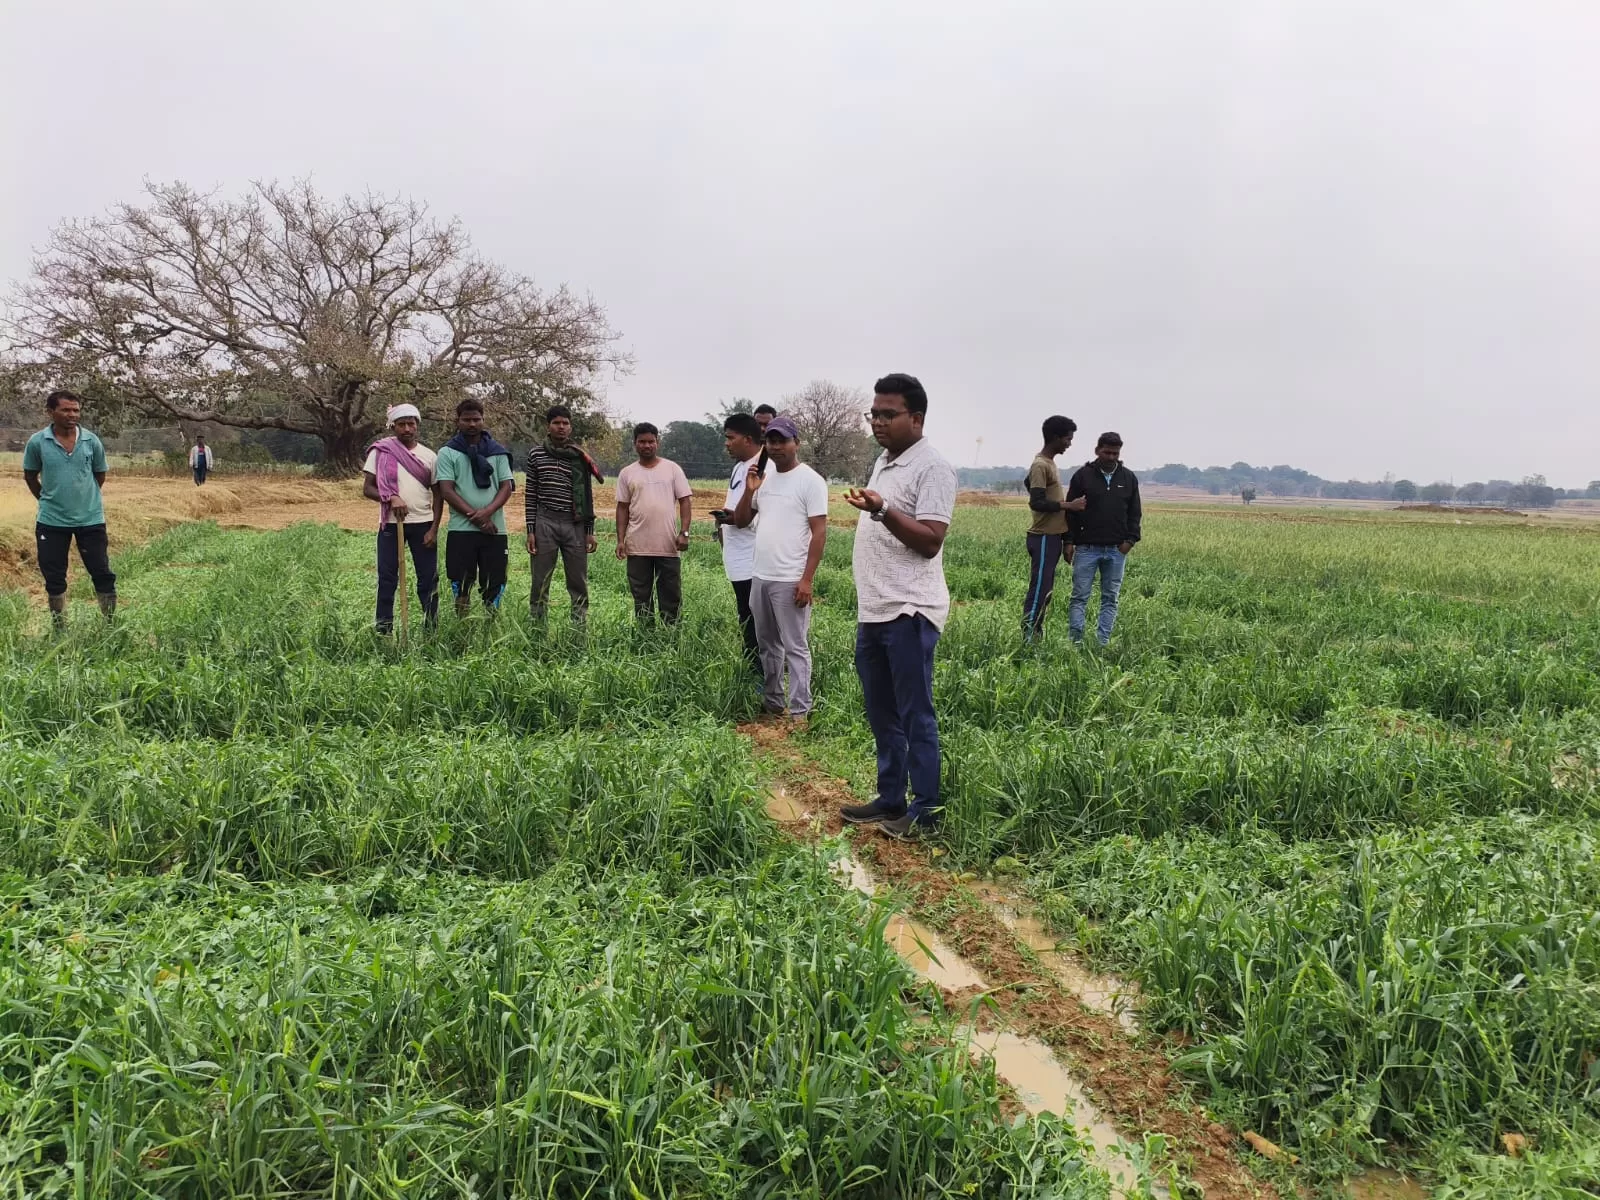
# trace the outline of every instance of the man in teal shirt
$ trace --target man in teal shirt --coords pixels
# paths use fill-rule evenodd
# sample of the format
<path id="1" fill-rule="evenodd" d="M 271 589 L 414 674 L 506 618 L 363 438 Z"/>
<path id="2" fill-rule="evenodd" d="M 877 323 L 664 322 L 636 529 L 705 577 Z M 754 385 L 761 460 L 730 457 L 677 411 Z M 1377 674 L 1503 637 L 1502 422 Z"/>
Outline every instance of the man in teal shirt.
<path id="1" fill-rule="evenodd" d="M 116 608 L 116 578 L 109 565 L 107 535 L 101 492 L 108 467 L 103 443 L 93 432 L 79 428 L 82 399 L 72 392 L 57 389 L 45 400 L 52 424 L 30 437 L 23 454 L 23 472 L 26 485 L 38 502 L 36 542 L 38 564 L 43 577 L 53 625 L 58 631 L 65 623 L 68 558 L 74 538 L 84 566 L 91 576 L 102 614 L 109 622 Z"/>
<path id="2" fill-rule="evenodd" d="M 510 451 L 485 431 L 483 404 L 469 397 L 457 405 L 457 433 L 438 453 L 434 475 L 444 502 L 452 510 L 447 529 L 445 568 L 454 595 L 457 614 L 464 617 L 470 609 L 471 590 L 476 579 L 486 610 L 496 612 L 506 583 L 508 566 L 508 536 L 503 508 L 514 490 Z"/>

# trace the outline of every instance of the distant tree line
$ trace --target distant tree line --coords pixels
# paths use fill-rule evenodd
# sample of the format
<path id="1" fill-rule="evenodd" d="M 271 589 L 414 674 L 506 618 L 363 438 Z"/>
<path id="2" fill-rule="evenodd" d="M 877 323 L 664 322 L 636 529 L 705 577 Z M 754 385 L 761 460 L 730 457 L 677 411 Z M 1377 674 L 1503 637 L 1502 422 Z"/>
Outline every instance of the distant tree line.
<path id="1" fill-rule="evenodd" d="M 1531 508 L 1550 507 L 1560 499 L 1585 498 L 1600 499 L 1600 480 L 1591 481 L 1585 489 L 1552 487 L 1543 475 L 1529 475 L 1518 481 L 1494 479 L 1457 485 L 1440 481 L 1420 485 L 1409 479 L 1371 481 L 1323 479 L 1311 472 L 1285 465 L 1259 467 L 1240 461 L 1229 466 L 1193 467 L 1176 462 L 1140 472 L 1141 480 L 1151 484 L 1195 488 L 1213 495 L 1234 495 L 1248 502 L 1260 496 L 1390 500 L 1400 503 L 1446 503 Z M 1019 467 L 959 468 L 960 486 L 995 491 L 1022 491 L 1026 468 Z"/>

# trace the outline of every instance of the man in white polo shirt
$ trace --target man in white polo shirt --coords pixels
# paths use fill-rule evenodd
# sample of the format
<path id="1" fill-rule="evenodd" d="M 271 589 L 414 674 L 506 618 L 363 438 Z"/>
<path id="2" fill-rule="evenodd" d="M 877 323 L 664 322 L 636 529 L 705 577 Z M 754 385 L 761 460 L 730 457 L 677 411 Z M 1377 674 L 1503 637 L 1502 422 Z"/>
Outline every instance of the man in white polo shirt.
<path id="1" fill-rule="evenodd" d="M 878 794 L 870 804 L 846 806 L 840 812 L 846 822 L 875 825 L 897 838 L 915 837 L 934 828 L 940 815 L 940 750 L 932 690 L 934 650 L 949 613 L 949 595 L 942 564 L 942 547 L 953 513 L 957 490 L 956 470 L 922 437 L 928 396 L 916 377 L 893 373 L 877 381 L 869 419 L 874 437 L 882 447 L 866 489 L 852 489 L 845 498 L 860 511 L 852 561 L 858 601 L 856 665 L 877 750 Z"/>

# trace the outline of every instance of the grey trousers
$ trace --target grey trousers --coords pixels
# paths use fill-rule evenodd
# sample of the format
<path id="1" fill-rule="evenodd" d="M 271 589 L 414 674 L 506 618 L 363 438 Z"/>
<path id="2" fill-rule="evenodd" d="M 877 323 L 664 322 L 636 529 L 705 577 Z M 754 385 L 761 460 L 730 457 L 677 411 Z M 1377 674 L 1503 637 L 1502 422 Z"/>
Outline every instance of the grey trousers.
<path id="1" fill-rule="evenodd" d="M 752 581 L 750 601 L 761 658 L 764 681 L 764 704 L 768 711 L 787 711 L 792 715 L 808 714 L 812 707 L 811 680 L 811 657 L 808 641 L 811 607 L 797 607 L 794 602 L 795 581 L 779 582 L 757 578 Z M 788 699 L 785 705 L 784 670 L 788 667 Z"/>
<path id="2" fill-rule="evenodd" d="M 558 552 L 561 557 L 566 586 L 571 599 L 573 621 L 586 620 L 588 604 L 586 529 L 575 520 L 541 510 L 536 512 L 534 529 L 536 550 L 532 560 L 532 584 L 530 598 L 530 611 L 535 619 L 543 619 L 547 610 L 550 590 Z"/>

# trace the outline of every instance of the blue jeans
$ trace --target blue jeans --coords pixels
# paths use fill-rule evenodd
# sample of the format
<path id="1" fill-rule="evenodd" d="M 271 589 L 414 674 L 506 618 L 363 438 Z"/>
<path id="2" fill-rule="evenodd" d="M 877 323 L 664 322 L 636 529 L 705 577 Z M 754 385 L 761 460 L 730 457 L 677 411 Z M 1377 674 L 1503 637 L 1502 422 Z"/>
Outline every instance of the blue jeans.
<path id="1" fill-rule="evenodd" d="M 889 622 L 858 623 L 855 660 L 863 691 L 866 713 L 876 743 L 878 800 L 885 806 L 904 810 L 908 784 L 913 798 L 909 813 L 917 822 L 936 821 L 940 806 L 940 748 L 932 691 L 934 651 L 941 633 L 924 615 L 903 615 Z"/>
<path id="2" fill-rule="evenodd" d="M 1082 545 L 1076 547 L 1072 564 L 1072 590 L 1069 612 L 1069 635 L 1073 641 L 1081 641 L 1085 630 L 1087 605 L 1096 574 L 1100 574 L 1100 603 L 1097 632 L 1100 645 L 1108 644 L 1115 621 L 1126 561 L 1126 556 L 1115 546 Z"/>
<path id="3" fill-rule="evenodd" d="M 431 627 L 436 623 L 438 607 L 437 584 L 437 547 L 424 546 L 424 538 L 431 525 L 423 522 L 408 522 L 403 525 L 405 539 L 414 568 L 416 592 L 423 611 L 426 624 Z M 377 534 L 378 591 L 377 595 L 376 628 L 382 632 L 390 632 L 393 626 L 395 597 L 398 588 L 400 559 L 394 523 L 390 522 Z"/>

